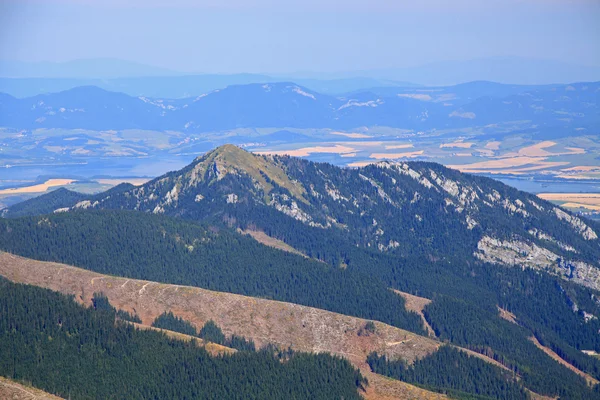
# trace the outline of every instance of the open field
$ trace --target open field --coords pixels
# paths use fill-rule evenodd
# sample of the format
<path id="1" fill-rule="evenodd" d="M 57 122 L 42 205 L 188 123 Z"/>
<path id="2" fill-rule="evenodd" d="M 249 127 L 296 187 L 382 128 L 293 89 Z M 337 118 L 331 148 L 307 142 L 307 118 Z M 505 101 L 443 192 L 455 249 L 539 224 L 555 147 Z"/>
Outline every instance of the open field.
<path id="1" fill-rule="evenodd" d="M 142 185 L 150 180 L 150 178 L 115 178 L 111 179 L 98 179 L 96 180 L 99 184 L 104 185 L 108 185 L 115 186 L 121 183 L 129 183 L 135 186 L 139 186 Z"/>
<path id="2" fill-rule="evenodd" d="M 301 252 L 284 242 L 280 240 L 267 235 L 264 231 L 250 230 L 238 230 L 239 232 L 250 236 L 257 241 L 262 244 L 271 247 L 284 251 L 303 256 L 309 258 L 305 254 Z"/>
<path id="3" fill-rule="evenodd" d="M 370 158 L 378 160 L 389 159 L 399 159 L 414 158 L 423 154 L 425 152 L 422 150 L 418 150 L 418 151 L 398 153 L 374 153 L 370 155 Z"/>
<path id="4" fill-rule="evenodd" d="M 307 147 L 296 149 L 285 150 L 267 151 L 257 151 L 256 154 L 267 155 L 269 154 L 274 155 L 287 155 L 297 157 L 306 157 L 312 154 L 318 153 L 335 154 L 353 153 L 356 150 L 354 148 L 342 145 L 337 144 L 332 146 L 323 146 Z"/>
<path id="5" fill-rule="evenodd" d="M 596 211 L 600 211 L 600 193 L 541 193 L 537 196 L 548 201 L 555 202 L 566 208 L 574 209 L 581 208 Z"/>
<path id="6" fill-rule="evenodd" d="M 51 188 L 61 186 L 66 186 L 76 181 L 72 179 L 50 179 L 43 183 L 34 185 L 15 188 L 4 189 L 0 190 L 0 195 L 12 195 L 30 193 L 41 193 L 46 191 Z"/>

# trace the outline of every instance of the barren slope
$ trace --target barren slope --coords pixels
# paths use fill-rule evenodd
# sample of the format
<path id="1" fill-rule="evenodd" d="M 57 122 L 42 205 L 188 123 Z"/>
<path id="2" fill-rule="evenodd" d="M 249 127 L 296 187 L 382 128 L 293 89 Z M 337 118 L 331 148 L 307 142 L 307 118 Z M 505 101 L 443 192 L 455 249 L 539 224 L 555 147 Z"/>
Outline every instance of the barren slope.
<path id="1" fill-rule="evenodd" d="M 38 389 L 26 386 L 22 384 L 6 378 L 0 377 L 0 399 L 9 400 L 60 400 L 61 398 L 47 393 Z"/>
<path id="2" fill-rule="evenodd" d="M 226 335 L 236 334 L 253 340 L 259 347 L 268 343 L 273 343 L 282 347 L 290 346 L 298 351 L 317 352 L 328 352 L 345 357 L 362 370 L 372 384 L 366 395 L 370 399 L 415 398 L 446 398 L 441 395 L 423 390 L 402 382 L 382 377 L 372 373 L 365 362 L 366 356 L 373 351 L 410 362 L 432 353 L 440 346 L 439 342 L 378 322 L 374 334 L 359 336 L 358 332 L 366 325 L 366 320 L 299 305 L 189 287 L 108 276 L 61 264 L 32 260 L 0 252 L 0 274 L 11 281 L 35 285 L 75 296 L 76 300 L 89 305 L 94 292 L 104 292 L 115 307 L 137 313 L 145 325 L 149 325 L 159 315 L 168 310 L 201 328 L 205 322 L 212 319 L 220 326 Z"/>

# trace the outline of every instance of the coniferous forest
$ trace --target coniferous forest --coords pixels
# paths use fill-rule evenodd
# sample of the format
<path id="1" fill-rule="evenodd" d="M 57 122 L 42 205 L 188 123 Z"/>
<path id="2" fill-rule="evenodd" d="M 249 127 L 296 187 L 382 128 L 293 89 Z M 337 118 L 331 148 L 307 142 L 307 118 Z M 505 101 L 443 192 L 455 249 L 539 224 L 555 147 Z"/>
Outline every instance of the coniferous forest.
<path id="1" fill-rule="evenodd" d="M 452 397 L 467 398 L 513 399 L 527 399 L 529 396 L 522 386 L 518 384 L 514 375 L 488 363 L 449 346 L 444 346 L 431 355 L 417 361 L 409 366 L 400 361 L 390 361 L 384 356 L 380 356 L 376 353 L 371 353 L 367 359 L 368 364 L 374 372 L 427 388 L 431 390 L 447 394 Z"/>
<path id="2" fill-rule="evenodd" d="M 135 329 L 132 325 L 117 320 L 114 310 L 105 306 L 85 308 L 75 303 L 71 298 L 45 289 L 12 283 L 0 277 L 0 375 L 19 381 L 27 382 L 40 389 L 70 399 L 156 399 L 179 398 L 214 399 L 360 399 L 359 389 L 368 383 L 347 361 L 331 355 L 295 353 L 282 360 L 271 349 L 255 352 L 239 352 L 235 354 L 213 357 L 193 342 L 184 342 L 170 339 L 160 332 Z"/>
<path id="3" fill-rule="evenodd" d="M 62 262 L 103 273 L 170 283 L 189 285 L 292 302 L 384 322 L 417 332 L 423 332 L 421 322 L 416 315 L 405 310 L 403 299 L 389 291 L 389 287 L 430 298 L 434 301 L 423 311 L 440 339 L 487 355 L 500 362 L 519 376 L 526 387 L 540 394 L 585 399 L 598 395 L 581 377 L 551 359 L 532 344 L 532 336 L 586 373 L 598 378 L 600 369 L 599 360 L 582 353 L 581 349 L 600 350 L 598 335 L 600 321 L 594 319 L 584 322 L 582 312 L 598 313 L 600 307 L 594 299 L 595 291 L 531 269 L 501 268 L 485 264 L 471 264 L 457 261 L 431 262 L 424 258 L 401 258 L 345 245 L 333 235 L 319 243 L 323 257 L 344 252 L 345 269 L 268 248 L 221 225 L 201 225 L 167 217 L 125 211 L 81 211 L 47 216 L 0 220 L 0 249 L 36 259 Z M 518 326 L 499 318 L 498 306 L 516 314 Z M 574 312 L 572 306 L 577 303 L 581 311 Z"/>
<path id="4" fill-rule="evenodd" d="M 598 398 L 598 388 L 588 386 L 584 378 L 553 360 L 535 345 L 533 338 L 568 363 L 594 378 L 600 379 L 600 359 L 585 354 L 582 350 L 600 351 L 600 292 L 573 281 L 574 262 L 596 264 L 600 252 L 594 235 L 600 228 L 594 221 L 577 220 L 544 201 L 490 179 L 467 175 L 430 163 L 389 164 L 347 170 L 288 157 L 257 157 L 229 145 L 199 158 L 183 170 L 171 172 L 140 187 L 122 184 L 102 194 L 83 197 L 62 191 L 9 210 L 6 216 L 30 215 L 26 217 L 0 220 L 0 249 L 34 259 L 66 263 L 105 274 L 198 287 L 300 304 L 390 324 L 420 334 L 425 333 L 420 316 L 406 310 L 404 299 L 389 289 L 395 289 L 432 300 L 422 312 L 439 340 L 478 352 L 500 363 L 519 379 L 519 384 L 542 395 L 571 399 Z M 483 236 L 506 240 L 519 240 L 558 255 L 558 267 L 570 272 L 487 263 L 474 255 Z M 197 332 L 172 315 L 165 314 L 154 325 L 183 332 L 243 350 L 252 350 L 254 344 L 236 336 L 227 339 L 216 325 L 209 322 Z M 295 248 L 308 257 L 269 248 L 240 233 L 237 229 L 260 231 Z M 65 213 L 37 216 L 31 214 L 51 211 L 56 206 L 72 207 L 76 201 L 83 205 Z M 450 390 L 464 391 L 479 390 L 450 380 Z M 439 381 L 419 381 L 407 371 L 398 377 L 435 386 Z M 136 321 L 137 316 L 115 311 L 118 320 Z M 502 320 L 499 308 L 515 317 L 513 321 Z M 100 295 L 94 304 L 97 309 L 106 309 Z M 496 394 L 497 386 L 479 383 Z M 467 213 L 477 224 L 467 226 Z M 469 369 L 474 361 L 460 359 Z M 87 207 L 99 210 L 78 210 Z"/>

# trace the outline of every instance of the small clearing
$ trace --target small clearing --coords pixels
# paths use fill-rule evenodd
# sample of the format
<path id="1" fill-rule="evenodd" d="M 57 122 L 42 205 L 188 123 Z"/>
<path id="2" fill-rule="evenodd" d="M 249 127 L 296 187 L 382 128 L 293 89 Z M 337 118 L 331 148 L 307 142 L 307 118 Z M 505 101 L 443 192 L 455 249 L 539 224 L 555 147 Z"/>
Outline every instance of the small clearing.
<path id="1" fill-rule="evenodd" d="M 368 379 L 369 383 L 365 395 L 366 400 L 395 400 L 399 399 L 408 400 L 420 400 L 425 399 L 434 400 L 449 399 L 446 395 L 429 391 L 395 379 L 363 370 L 360 372 Z"/>
<path id="2" fill-rule="evenodd" d="M 296 149 L 288 150 L 282 150 L 262 151 L 256 152 L 256 154 L 263 155 L 287 155 L 295 157 L 306 157 L 312 154 L 317 153 L 342 154 L 356 152 L 356 149 L 351 147 L 340 145 L 336 145 L 334 146 L 322 146 L 308 147 Z"/>
<path id="3" fill-rule="evenodd" d="M 578 369 L 569 363 L 564 360 L 557 354 L 549 348 L 542 345 L 533 335 L 530 339 L 535 345 L 550 357 L 559 363 L 582 377 L 591 385 L 595 385 L 599 383 L 599 381 L 593 377 L 586 373 Z"/>
<path id="4" fill-rule="evenodd" d="M 284 251 L 299 255 L 308 258 L 308 256 L 301 252 L 284 242 L 278 239 L 272 237 L 266 234 L 265 232 L 256 230 L 239 230 L 240 233 L 250 236 L 258 242 L 264 245 Z"/>
<path id="5" fill-rule="evenodd" d="M 517 320 L 515 314 L 502 308 L 501 309 L 498 305 L 499 315 L 500 317 L 512 323 L 517 324 Z"/>

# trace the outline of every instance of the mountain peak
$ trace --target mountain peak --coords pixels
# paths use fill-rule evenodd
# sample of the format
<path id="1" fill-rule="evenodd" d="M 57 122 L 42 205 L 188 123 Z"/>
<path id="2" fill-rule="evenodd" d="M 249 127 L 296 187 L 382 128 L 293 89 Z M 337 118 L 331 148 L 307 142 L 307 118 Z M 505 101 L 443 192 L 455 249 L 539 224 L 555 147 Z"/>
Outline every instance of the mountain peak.
<path id="1" fill-rule="evenodd" d="M 232 144 L 226 144 L 218 147 L 195 160 L 192 170 L 189 172 L 191 181 L 206 180 L 220 180 L 228 174 L 238 174 L 243 173 L 247 175 L 261 186 L 267 196 L 275 184 L 286 189 L 295 197 L 304 202 L 308 202 L 305 198 L 305 189 L 301 184 L 290 179 L 276 158 L 267 157 L 254 154 Z"/>

